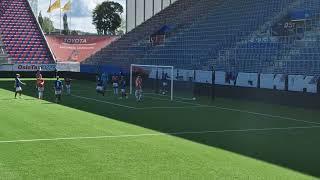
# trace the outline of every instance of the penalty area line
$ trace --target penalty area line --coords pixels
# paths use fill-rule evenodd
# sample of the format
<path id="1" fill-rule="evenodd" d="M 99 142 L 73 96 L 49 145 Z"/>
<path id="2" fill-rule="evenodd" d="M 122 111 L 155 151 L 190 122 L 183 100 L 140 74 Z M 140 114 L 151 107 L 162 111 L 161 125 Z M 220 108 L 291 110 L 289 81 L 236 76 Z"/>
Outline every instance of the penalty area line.
<path id="1" fill-rule="evenodd" d="M 14 140 L 12 140 L 0 141 L 0 144 L 19 143 L 43 142 L 57 141 L 78 140 L 100 139 L 124 138 L 137 137 L 160 136 L 164 136 L 181 135 L 202 134 L 224 133 L 230 133 L 251 132 L 262 132 L 273 131 L 290 130 L 294 130 L 313 129 L 320 128 L 320 126 L 303 126 L 299 127 L 294 127 L 274 128 L 262 128 L 242 129 L 236 129 L 222 130 L 202 131 L 188 131 L 182 132 L 162 133 L 156 133 L 142 134 L 114 135 L 102 136 L 82 137 L 76 137 L 56 138 L 35 139 Z"/>
<path id="2" fill-rule="evenodd" d="M 193 106 L 189 106 L 181 107 L 182 106 L 174 107 L 176 106 L 169 107 L 171 106 L 165 107 L 149 107 L 141 108 L 129 106 L 124 105 L 107 101 L 98 100 L 98 99 L 91 98 L 75 95 L 71 95 L 71 96 L 82 99 L 94 101 L 98 102 L 126 108 L 130 109 L 137 110 L 159 109 L 173 109 L 202 108 L 212 108 L 220 110 L 238 112 L 240 113 L 244 113 L 258 116 L 262 116 L 270 118 L 275 118 L 292 121 L 299 122 L 303 122 L 308 124 L 319 125 L 320 125 L 320 123 L 318 122 L 304 120 L 293 118 L 282 116 L 275 115 L 263 113 L 254 112 L 250 111 L 224 107 L 216 106 L 204 105 L 196 103 L 186 102 L 183 101 L 173 100 L 175 102 L 191 105 Z M 172 101 L 166 99 L 153 97 L 151 96 L 146 96 L 147 98 L 165 101 Z"/>
<path id="3" fill-rule="evenodd" d="M 245 110 L 237 109 L 233 108 L 229 108 L 220 106 L 208 105 L 204 105 L 197 103 L 186 102 L 178 100 L 172 100 L 178 103 L 188 104 L 189 105 L 193 105 L 194 107 L 203 108 L 212 108 L 220 110 L 237 112 L 242 113 L 244 113 L 258 116 L 262 116 L 270 118 L 275 118 L 292 121 L 299 122 L 303 122 L 308 124 L 319 125 L 320 125 L 320 122 L 317 122 L 304 120 L 288 117 L 276 115 L 269 114 L 256 112 Z M 148 97 L 148 98 L 165 101 L 171 101 L 166 99 L 149 96 Z M 161 109 L 160 107 L 159 109 Z"/>
<path id="4" fill-rule="evenodd" d="M 202 107 L 200 106 L 175 106 L 169 107 L 171 106 L 165 107 L 144 107 L 138 108 L 140 107 L 134 107 L 120 104 L 107 101 L 100 100 L 92 98 L 76 95 L 70 95 L 76 98 L 87 100 L 94 101 L 96 102 L 108 104 L 120 107 L 136 110 L 147 110 L 151 109 L 149 110 L 156 109 L 178 109 L 193 108 Z"/>
<path id="5" fill-rule="evenodd" d="M 181 101 L 179 100 L 173 100 L 173 102 L 177 102 L 178 103 L 191 105 L 196 106 L 200 106 L 200 107 L 205 105 L 194 103 Z M 166 99 L 152 96 L 145 96 L 143 97 L 156 100 L 167 101 L 172 101 L 170 99 Z"/>
<path id="6" fill-rule="evenodd" d="M 161 106 L 159 107 L 151 107 L 139 108 L 136 109 L 140 110 L 145 110 L 160 109 L 170 109 L 168 110 L 173 109 L 185 109 L 200 108 L 205 106 L 170 106 L 164 107 L 166 106 Z"/>
<path id="7" fill-rule="evenodd" d="M 165 95 L 154 93 L 144 93 L 144 94 L 157 96 L 160 97 L 168 97 L 166 98 L 170 99 L 170 97 Z M 192 98 L 188 98 L 176 96 L 174 96 L 174 98 L 184 100 L 190 101 L 194 101 L 194 99 Z"/>
<path id="8" fill-rule="evenodd" d="M 120 107 L 122 107 L 130 109 L 138 110 L 139 108 L 134 107 L 130 106 L 128 106 L 120 104 L 107 101 L 104 101 L 92 98 L 85 97 L 76 95 L 70 95 L 73 97 L 80 98 L 78 99 L 83 99 L 87 100 L 94 101 L 98 102 L 112 105 Z"/>

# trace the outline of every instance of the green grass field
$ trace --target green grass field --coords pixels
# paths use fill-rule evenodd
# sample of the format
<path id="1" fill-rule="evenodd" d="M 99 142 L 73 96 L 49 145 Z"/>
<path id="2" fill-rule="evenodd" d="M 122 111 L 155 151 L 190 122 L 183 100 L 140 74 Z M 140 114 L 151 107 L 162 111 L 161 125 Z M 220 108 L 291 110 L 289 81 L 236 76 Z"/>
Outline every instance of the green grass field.
<path id="1" fill-rule="evenodd" d="M 63 96 L 62 104 L 55 104 L 53 95 L 52 82 L 46 81 L 45 101 L 36 99 L 35 82 L 31 80 L 25 80 L 28 85 L 24 87 L 24 95 L 22 99 L 13 99 L 13 80 L 3 79 L 0 82 L 0 179 L 291 179 L 318 179 L 320 175 L 320 111 L 227 99 L 218 99 L 214 102 L 209 102 L 204 98 L 200 98 L 196 101 L 184 101 L 180 100 L 171 102 L 167 98 L 156 95 L 146 95 L 143 102 L 138 103 L 131 97 L 127 100 L 120 100 L 109 93 L 104 97 L 95 93 L 95 83 L 84 81 L 73 81 L 72 96 Z"/>

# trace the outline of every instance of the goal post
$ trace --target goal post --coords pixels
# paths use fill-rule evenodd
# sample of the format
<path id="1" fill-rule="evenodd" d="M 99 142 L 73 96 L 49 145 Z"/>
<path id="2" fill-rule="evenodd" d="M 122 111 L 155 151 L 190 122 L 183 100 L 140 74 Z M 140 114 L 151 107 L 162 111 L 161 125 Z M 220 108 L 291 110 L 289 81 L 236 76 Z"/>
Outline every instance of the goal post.
<path id="1" fill-rule="evenodd" d="M 174 78 L 174 67 L 172 66 L 152 65 L 132 64 L 131 63 L 130 70 L 130 94 L 132 95 L 135 84 L 134 84 L 136 76 L 143 76 L 144 81 L 147 83 L 143 82 L 143 88 L 149 90 L 153 93 L 159 93 L 160 90 L 162 92 L 161 93 L 165 94 L 169 93 L 171 102 L 173 100 Z M 159 81 L 161 81 L 161 85 L 160 86 Z M 147 84 L 146 86 L 144 85 Z"/>

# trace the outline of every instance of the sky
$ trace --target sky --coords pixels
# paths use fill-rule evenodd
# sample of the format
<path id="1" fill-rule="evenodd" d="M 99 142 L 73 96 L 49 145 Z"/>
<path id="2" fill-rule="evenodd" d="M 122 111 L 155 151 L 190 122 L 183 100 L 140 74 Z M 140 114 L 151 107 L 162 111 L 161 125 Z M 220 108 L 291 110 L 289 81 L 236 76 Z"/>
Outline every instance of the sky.
<path id="1" fill-rule="evenodd" d="M 96 33 L 96 31 L 94 25 L 92 25 L 92 11 L 96 6 L 97 4 L 101 3 L 107 0 L 73 0 L 71 15 L 69 12 L 67 16 L 71 16 L 71 27 L 69 21 L 69 28 L 73 30 L 80 30 L 86 32 Z M 42 15 L 43 16 L 50 17 L 52 21 L 53 20 L 55 28 L 59 28 L 60 26 L 60 11 L 58 10 L 50 14 L 46 13 L 50 3 L 50 0 L 39 0 L 39 11 L 41 11 Z M 125 8 L 126 0 L 114 0 L 112 1 L 118 2 Z M 69 0 L 61 0 L 62 6 Z M 125 18 L 125 11 L 126 13 L 125 9 L 124 11 L 123 17 Z M 53 4 L 55 0 L 51 0 Z"/>

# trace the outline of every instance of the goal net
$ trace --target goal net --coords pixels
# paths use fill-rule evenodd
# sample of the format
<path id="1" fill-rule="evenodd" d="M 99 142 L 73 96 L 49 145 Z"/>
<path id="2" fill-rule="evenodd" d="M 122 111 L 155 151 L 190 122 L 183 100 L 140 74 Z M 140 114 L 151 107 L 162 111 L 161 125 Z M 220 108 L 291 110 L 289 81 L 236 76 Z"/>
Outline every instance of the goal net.
<path id="1" fill-rule="evenodd" d="M 142 89 L 144 97 L 150 97 L 157 98 L 175 100 L 173 99 L 182 100 L 194 100 L 194 88 L 193 81 L 194 77 L 193 75 L 193 71 L 190 71 L 188 75 L 186 75 L 181 79 L 181 70 L 174 69 L 173 66 L 146 65 L 132 64 L 130 70 L 130 94 L 135 95 L 137 87 L 136 81 L 139 76 L 142 82 Z"/>
<path id="2" fill-rule="evenodd" d="M 142 83 L 141 82 L 142 89 L 144 96 L 150 96 L 161 95 L 173 100 L 173 71 L 174 67 L 172 66 L 164 66 L 150 65 L 146 65 L 132 64 L 130 70 L 130 94 L 136 95 L 134 94 L 137 92 L 135 92 L 138 88 L 138 82 L 137 78 L 140 78 Z"/>

